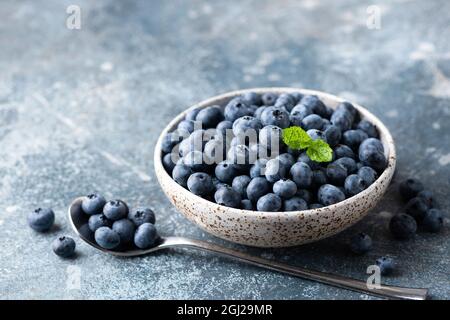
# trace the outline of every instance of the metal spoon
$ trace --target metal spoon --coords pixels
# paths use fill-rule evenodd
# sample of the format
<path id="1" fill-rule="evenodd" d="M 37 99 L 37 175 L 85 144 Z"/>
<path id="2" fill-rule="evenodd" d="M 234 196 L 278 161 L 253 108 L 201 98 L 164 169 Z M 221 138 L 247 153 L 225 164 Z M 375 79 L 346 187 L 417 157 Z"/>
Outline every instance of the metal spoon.
<path id="1" fill-rule="evenodd" d="M 81 205 L 82 198 L 77 198 L 71 204 L 68 211 L 69 219 L 73 229 L 80 237 L 83 240 L 95 248 L 113 255 L 126 257 L 130 257 L 148 254 L 164 249 L 171 248 L 191 248 L 214 253 L 243 262 L 260 267 L 302 278 L 338 287 L 381 297 L 399 299 L 425 300 L 429 289 L 413 288 L 407 288 L 381 285 L 379 289 L 369 289 L 366 282 L 331 274 L 309 270 L 254 256 L 245 253 L 230 249 L 208 242 L 180 237 L 163 237 L 156 246 L 148 249 L 135 249 L 124 251 L 115 251 L 105 249 L 97 245 L 87 225 L 88 217 L 82 212 Z"/>

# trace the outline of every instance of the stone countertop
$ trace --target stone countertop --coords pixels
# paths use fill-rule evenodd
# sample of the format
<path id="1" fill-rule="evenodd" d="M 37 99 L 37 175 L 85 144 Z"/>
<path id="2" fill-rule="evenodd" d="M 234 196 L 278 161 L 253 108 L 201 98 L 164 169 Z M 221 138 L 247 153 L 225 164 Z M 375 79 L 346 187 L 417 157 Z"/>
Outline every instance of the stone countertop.
<path id="1" fill-rule="evenodd" d="M 389 284 L 430 288 L 432 299 L 450 299 L 450 237 L 448 215 L 445 230 L 438 234 L 419 233 L 415 240 L 407 242 L 393 241 L 387 229 L 389 218 L 403 206 L 396 193 L 398 181 L 410 176 L 418 177 L 434 192 L 443 209 L 449 207 L 450 127 L 450 3 L 446 1 L 375 1 L 381 16 L 380 29 L 366 27 L 367 9 L 374 1 L 340 1 L 240 1 L 238 6 L 227 1 L 30 1 L 6 0 L 0 5 L 0 298 L 98 299 L 368 299 L 372 297 L 251 267 L 214 256 L 190 251 L 173 251 L 132 259 L 120 259 L 100 253 L 77 239 L 77 259 L 61 260 L 51 252 L 50 243 L 59 234 L 73 235 L 66 218 L 67 207 L 73 198 L 97 190 L 109 198 L 122 198 L 131 204 L 150 205 L 157 213 L 158 227 L 162 234 L 187 236 L 211 241 L 291 264 L 362 279 L 366 278 L 366 267 L 382 254 L 394 257 L 398 264 L 398 273 L 384 280 Z M 153 171 L 153 148 L 160 132 L 170 119 L 192 104 L 214 95 L 236 89 L 263 86 L 289 86 L 316 89 L 340 95 L 366 106 L 390 128 L 398 148 L 398 171 L 390 190 L 376 208 L 358 224 L 337 236 L 316 243 L 288 249 L 266 250 L 233 245 L 209 235 L 187 220 L 171 206 L 159 187 Z M 26 226 L 26 214 L 40 205 L 55 209 L 57 226 L 48 234 L 36 234 Z M 360 258 L 348 253 L 347 240 L 356 231 L 367 232 L 374 240 L 374 249 Z M 66 28 L 66 7 L 76 3 L 81 9 L 81 30 Z"/>

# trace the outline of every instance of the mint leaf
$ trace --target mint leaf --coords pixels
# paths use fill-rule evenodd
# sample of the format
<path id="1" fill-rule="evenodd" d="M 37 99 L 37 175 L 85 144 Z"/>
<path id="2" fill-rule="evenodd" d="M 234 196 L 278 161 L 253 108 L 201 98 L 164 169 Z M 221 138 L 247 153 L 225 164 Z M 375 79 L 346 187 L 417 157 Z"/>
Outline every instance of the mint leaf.
<path id="1" fill-rule="evenodd" d="M 328 162 L 332 160 L 332 150 L 330 146 L 324 141 L 319 139 L 312 141 L 306 152 L 309 158 L 314 161 L 319 162 Z"/>
<path id="2" fill-rule="evenodd" d="M 300 127 L 296 126 L 294 126 L 287 128 L 283 129 L 283 140 L 286 145 L 290 148 L 295 150 L 308 148 L 312 142 L 312 140 L 306 132 Z"/>

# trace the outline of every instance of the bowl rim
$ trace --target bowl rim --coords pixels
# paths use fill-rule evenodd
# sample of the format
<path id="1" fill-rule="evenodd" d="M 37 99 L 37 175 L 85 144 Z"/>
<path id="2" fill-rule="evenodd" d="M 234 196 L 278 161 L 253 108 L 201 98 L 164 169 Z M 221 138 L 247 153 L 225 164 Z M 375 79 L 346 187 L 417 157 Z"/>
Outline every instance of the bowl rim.
<path id="1" fill-rule="evenodd" d="M 365 108 L 356 103 L 322 91 L 308 89 L 287 87 L 259 87 L 232 91 L 217 95 L 204 100 L 193 105 L 177 115 L 162 131 L 155 146 L 154 153 L 154 166 L 158 181 L 163 191 L 167 194 L 166 190 L 161 185 L 160 179 L 166 179 L 177 192 L 182 193 L 187 197 L 191 197 L 200 204 L 222 208 L 227 212 L 242 217 L 257 217 L 264 216 L 269 218 L 274 217 L 279 217 L 281 213 L 285 218 L 295 217 L 299 215 L 316 215 L 325 210 L 337 210 L 342 209 L 375 191 L 384 179 L 391 179 L 395 170 L 396 164 L 396 153 L 394 141 L 388 129 L 378 118 Z M 224 206 L 198 196 L 176 183 L 173 179 L 166 171 L 162 164 L 162 153 L 161 146 L 163 137 L 181 121 L 182 121 L 187 113 L 196 108 L 204 108 L 208 106 L 215 105 L 219 101 L 236 97 L 249 92 L 254 92 L 260 94 L 270 92 L 278 94 L 299 92 L 305 95 L 316 95 L 321 99 L 333 100 L 337 103 L 346 102 L 350 102 L 358 111 L 362 116 L 363 119 L 367 119 L 376 126 L 384 140 L 383 146 L 387 160 L 387 166 L 383 172 L 369 187 L 358 194 L 332 205 L 326 206 L 320 208 L 297 211 L 282 211 L 270 212 L 241 209 Z"/>

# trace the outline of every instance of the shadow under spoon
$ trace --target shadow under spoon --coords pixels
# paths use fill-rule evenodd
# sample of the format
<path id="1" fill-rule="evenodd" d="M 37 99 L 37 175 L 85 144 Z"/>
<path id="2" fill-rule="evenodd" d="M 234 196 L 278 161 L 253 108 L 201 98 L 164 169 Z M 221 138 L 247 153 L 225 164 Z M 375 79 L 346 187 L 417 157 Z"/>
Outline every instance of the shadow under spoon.
<path id="1" fill-rule="evenodd" d="M 121 251 L 116 251 L 105 249 L 96 244 L 92 234 L 87 225 L 88 217 L 82 212 L 81 205 L 82 198 L 77 198 L 71 204 L 68 211 L 69 219 L 73 229 L 86 243 L 102 251 L 113 255 L 125 257 L 130 257 L 150 254 L 157 251 L 170 248 L 187 248 L 200 250 L 210 252 L 245 263 L 309 280 L 318 282 L 354 291 L 386 298 L 397 299 L 425 300 L 428 293 L 428 289 L 420 288 L 409 288 L 393 286 L 381 285 L 377 288 L 369 288 L 367 282 L 341 276 L 307 269 L 290 265 L 267 259 L 262 258 L 238 251 L 234 250 L 209 242 L 181 237 L 162 237 L 155 247 L 147 249 L 133 249 Z"/>

